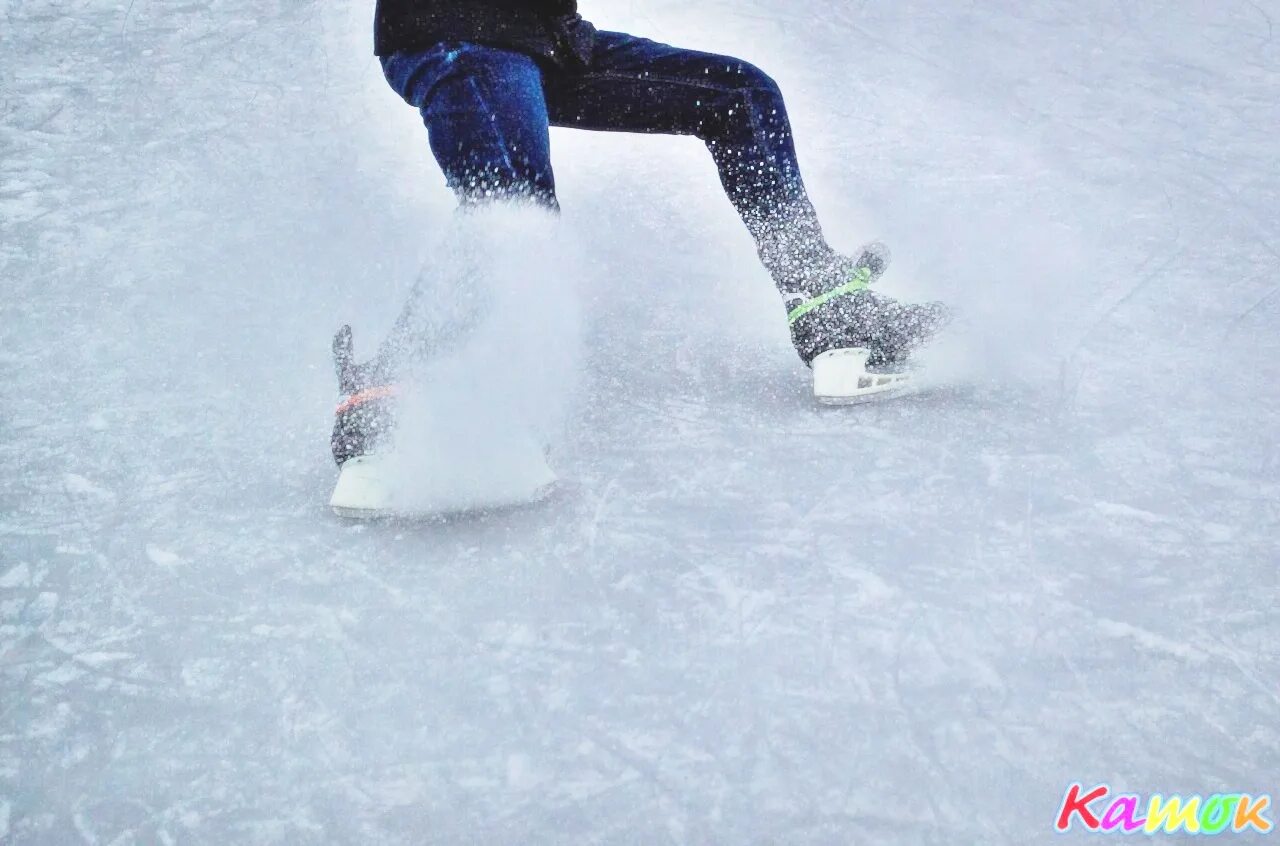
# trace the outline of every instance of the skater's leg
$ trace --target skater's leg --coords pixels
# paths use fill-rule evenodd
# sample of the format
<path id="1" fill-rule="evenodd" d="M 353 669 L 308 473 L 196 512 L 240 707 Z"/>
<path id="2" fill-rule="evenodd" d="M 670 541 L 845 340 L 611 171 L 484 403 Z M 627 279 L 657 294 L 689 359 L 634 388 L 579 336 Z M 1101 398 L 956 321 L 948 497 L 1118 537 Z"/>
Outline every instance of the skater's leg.
<path id="1" fill-rule="evenodd" d="M 423 51 L 401 52 L 382 58 L 385 76 L 393 88 L 421 113 L 435 157 L 465 211 L 497 202 L 528 202 L 552 210 L 556 209 L 555 183 L 551 165 L 547 108 L 543 93 L 542 71 L 534 60 L 523 54 L 474 44 L 444 43 Z M 407 363 L 426 359 L 466 331 L 470 318 L 440 309 L 439 294 L 432 286 L 465 284 L 466 279 L 440 279 L 433 268 L 418 278 L 393 328 L 361 381 L 392 382 Z"/>
<path id="2" fill-rule="evenodd" d="M 495 200 L 530 199 L 553 208 L 556 204 L 554 179 L 551 166 L 547 107 L 543 92 L 542 70 L 533 59 L 520 53 L 468 43 L 442 43 L 427 50 L 396 53 L 381 59 L 388 83 L 409 103 L 419 109 L 429 134 L 430 146 L 449 184 L 465 206 Z"/>
<path id="3" fill-rule="evenodd" d="M 451 257 L 456 259 L 459 246 L 466 255 L 446 273 L 437 263 L 420 275 L 389 337 L 369 363 L 356 364 L 349 326 L 340 330 L 334 342 L 334 358 L 344 399 L 336 410 L 330 449 L 342 470 L 330 504 L 344 516 L 366 517 L 507 505 L 537 498 L 555 480 L 542 448 L 518 422 L 486 430 L 483 439 L 499 448 L 477 471 L 469 457 L 466 471 L 422 459 L 426 454 L 393 442 L 402 407 L 398 387 L 415 361 L 427 358 L 464 336 L 486 309 L 482 253 L 497 240 L 475 207 L 500 203 L 529 204 L 555 210 L 555 189 L 549 154 L 548 118 L 539 65 L 523 54 L 472 44 L 444 43 L 423 51 L 400 52 L 381 59 L 387 80 L 404 99 L 420 110 L 434 155 L 465 210 L 453 224 L 461 229 L 478 224 L 485 228 L 483 243 L 451 245 Z M 475 435 L 475 426 L 450 423 L 478 415 L 440 416 L 432 431 L 449 443 Z"/>
<path id="4" fill-rule="evenodd" d="M 887 253 L 880 244 L 868 247 L 857 258 L 841 256 L 827 244 L 802 180 L 786 106 L 776 83 L 759 68 L 735 58 L 681 49 L 619 33 L 601 33 L 591 66 L 584 74 L 546 72 L 545 87 L 552 125 L 591 129 L 693 135 L 705 141 L 716 163 L 724 189 L 755 238 L 760 256 L 784 296 L 793 343 L 806 364 L 825 351 L 852 348 L 870 350 L 867 359 L 872 364 L 899 361 L 935 332 L 947 319 L 947 310 L 938 304 L 907 306 L 864 289 L 886 268 Z"/>
<path id="5" fill-rule="evenodd" d="M 626 34 L 601 32 L 594 61 L 586 73 L 560 73 L 547 71 L 546 92 L 552 125 L 598 130 L 693 135 L 705 142 L 715 160 L 724 189 L 756 241 L 760 257 L 784 293 L 820 287 L 843 261 L 827 244 L 802 180 L 786 106 L 776 82 L 757 67 L 739 59 L 677 48 Z"/>

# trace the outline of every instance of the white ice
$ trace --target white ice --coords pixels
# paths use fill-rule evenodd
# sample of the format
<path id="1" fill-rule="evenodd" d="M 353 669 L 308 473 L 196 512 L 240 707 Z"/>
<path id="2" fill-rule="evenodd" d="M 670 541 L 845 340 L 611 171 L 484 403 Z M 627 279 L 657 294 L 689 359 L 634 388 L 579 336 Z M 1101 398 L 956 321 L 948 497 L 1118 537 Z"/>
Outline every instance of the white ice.
<path id="1" fill-rule="evenodd" d="M 1102 0 L 959 3 L 820 0 L 582 0 L 597 24 L 753 59 L 787 92 L 809 186 L 838 246 L 882 237 L 895 251 L 886 292 L 951 300 L 964 311 L 956 331 L 928 357 L 934 389 L 892 404 L 820 410 L 787 341 L 780 305 L 696 140 L 555 132 L 553 140 L 573 286 L 536 261 L 524 281 L 580 310 L 583 342 L 573 403 L 529 410 L 567 418 L 556 465 L 567 491 L 541 508 L 470 520 L 352 527 L 329 515 L 330 335 L 344 321 L 372 345 L 451 223 L 453 209 L 416 114 L 388 89 L 370 52 L 371 2 L 209 3 L 0 1 L 0 843 L 552 843 L 1021 844 L 1049 842 L 1062 790 L 1075 779 L 1139 793 L 1274 792 L 1280 751 L 1280 448 L 1280 7 L 1275 0 L 1149 3 Z"/>

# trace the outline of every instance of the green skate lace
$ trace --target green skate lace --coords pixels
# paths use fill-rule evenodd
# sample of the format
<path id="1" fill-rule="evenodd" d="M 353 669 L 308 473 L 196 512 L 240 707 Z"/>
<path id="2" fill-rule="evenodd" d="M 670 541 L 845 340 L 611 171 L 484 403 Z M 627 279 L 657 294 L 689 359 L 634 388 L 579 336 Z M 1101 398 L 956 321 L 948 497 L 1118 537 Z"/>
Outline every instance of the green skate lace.
<path id="1" fill-rule="evenodd" d="M 856 270 L 852 278 L 847 282 L 827 292 L 812 298 L 798 305 L 788 313 L 789 325 L 794 323 L 806 314 L 829 301 L 838 297 L 854 293 L 869 288 L 871 281 L 871 270 L 865 266 Z"/>

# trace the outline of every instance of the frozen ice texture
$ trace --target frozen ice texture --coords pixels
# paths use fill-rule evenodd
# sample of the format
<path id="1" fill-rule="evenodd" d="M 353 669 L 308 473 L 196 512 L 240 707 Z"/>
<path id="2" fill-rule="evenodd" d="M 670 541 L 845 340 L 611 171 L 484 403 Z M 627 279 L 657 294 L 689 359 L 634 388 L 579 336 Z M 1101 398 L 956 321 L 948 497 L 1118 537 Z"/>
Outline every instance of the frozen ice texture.
<path id="1" fill-rule="evenodd" d="M 787 91 L 810 189 L 837 245 L 883 237 L 896 252 L 884 291 L 953 301 L 963 313 L 954 333 L 926 358 L 935 388 L 917 398 L 851 410 L 818 410 L 787 341 L 780 305 L 696 140 L 555 132 L 553 144 L 566 226 L 581 245 L 564 298 L 582 311 L 581 379 L 567 411 L 556 462 L 567 492 L 542 508 L 471 520 L 353 527 L 329 516 L 330 333 L 347 320 L 371 343 L 389 327 L 415 274 L 440 251 L 453 209 L 417 116 L 388 90 L 369 51 L 370 2 L 177 4 L 0 0 L 0 717 L 0 839 L 7 843 L 1045 843 L 1068 781 L 1104 782 L 1135 793 L 1266 790 L 1279 760 L 1280 324 L 1280 66 L 1271 3 L 1118 4 L 1101 0 L 970 4 L 755 0 L 686 4 L 583 1 L 599 24 L 753 59 Z M 565 292 L 554 262 L 530 261 L 527 284 Z"/>

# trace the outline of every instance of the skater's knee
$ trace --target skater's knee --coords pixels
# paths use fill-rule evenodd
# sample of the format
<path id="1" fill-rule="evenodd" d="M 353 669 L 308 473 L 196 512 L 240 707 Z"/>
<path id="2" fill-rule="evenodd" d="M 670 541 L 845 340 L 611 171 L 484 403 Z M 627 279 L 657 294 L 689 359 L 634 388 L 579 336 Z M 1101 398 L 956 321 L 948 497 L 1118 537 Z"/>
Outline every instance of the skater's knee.
<path id="1" fill-rule="evenodd" d="M 731 108 L 739 108 L 743 100 L 756 106 L 780 103 L 782 99 L 781 89 L 776 81 L 760 67 L 744 60 L 724 57 L 718 63 L 706 69 L 712 84 L 724 91 L 729 100 L 736 101 Z"/>
<path id="2" fill-rule="evenodd" d="M 736 60 L 717 69 L 719 73 L 713 74 L 725 94 L 719 100 L 719 107 L 701 123 L 699 137 L 708 142 L 742 142 L 757 141 L 760 133 L 774 134 L 787 119 L 782 92 L 777 82 L 759 67 L 748 62 Z"/>
<path id="3" fill-rule="evenodd" d="M 769 124 L 786 120 L 786 109 L 781 88 L 773 78 L 755 65 L 744 63 L 742 69 L 743 91 L 747 104 L 758 124 Z"/>
<path id="4" fill-rule="evenodd" d="M 781 89 L 775 80 L 763 70 L 757 66 L 748 62 L 741 62 L 738 67 L 739 88 L 763 99 L 782 99 Z"/>

